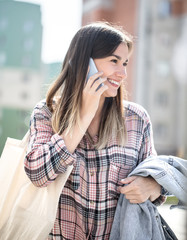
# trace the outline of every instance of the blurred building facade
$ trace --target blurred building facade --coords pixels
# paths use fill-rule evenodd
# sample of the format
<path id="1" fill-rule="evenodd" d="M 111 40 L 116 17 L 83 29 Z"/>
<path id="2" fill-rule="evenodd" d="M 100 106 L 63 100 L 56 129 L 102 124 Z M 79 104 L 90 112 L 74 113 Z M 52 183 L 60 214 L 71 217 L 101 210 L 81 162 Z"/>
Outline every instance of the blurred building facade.
<path id="1" fill-rule="evenodd" d="M 28 128 L 29 118 L 31 110 L 36 103 L 41 97 L 41 88 L 43 81 L 43 69 L 41 59 L 42 28 L 41 21 L 41 13 L 39 5 L 21 2 L 10 1 L 0 1 L 0 153 L 2 149 L 7 136 L 11 137 L 22 138 Z"/>
<path id="2" fill-rule="evenodd" d="M 155 145 L 158 154 L 171 154 L 183 157 L 187 157 L 187 129 L 186 125 L 187 117 L 187 67 L 186 58 L 181 56 L 186 56 L 187 52 L 184 42 L 187 41 L 186 25 L 187 11 L 187 0 L 130 0 L 83 0 L 83 16 L 82 21 L 83 25 L 95 21 L 101 21 L 103 20 L 122 25 L 127 31 L 135 37 L 135 43 L 134 56 L 130 60 L 130 65 L 127 70 L 128 71 L 127 88 L 130 93 L 129 99 L 143 105 L 147 110 L 151 117 L 153 125 Z M 185 39 L 181 45 L 182 39 Z M 180 50 L 178 47 L 180 44 Z"/>
<path id="3" fill-rule="evenodd" d="M 155 1 L 142 0 L 140 5 L 139 24 L 139 45 L 137 59 L 137 72 L 135 80 L 137 88 L 136 101 L 145 106 L 151 116 L 154 132 L 155 145 L 159 153 L 176 155 L 187 158 L 187 129 L 186 125 L 187 115 L 187 72 L 182 67 L 185 61 L 185 69 L 187 68 L 187 61 L 181 57 L 185 55 L 187 60 L 187 54 L 186 43 L 181 45 L 181 38 L 183 38 L 184 33 L 184 29 L 186 29 L 187 9 L 187 0 L 153 0 Z M 179 45 L 181 49 L 177 49 Z M 177 74 L 179 70 L 181 74 Z M 187 41 L 186 37 L 185 42 Z"/>

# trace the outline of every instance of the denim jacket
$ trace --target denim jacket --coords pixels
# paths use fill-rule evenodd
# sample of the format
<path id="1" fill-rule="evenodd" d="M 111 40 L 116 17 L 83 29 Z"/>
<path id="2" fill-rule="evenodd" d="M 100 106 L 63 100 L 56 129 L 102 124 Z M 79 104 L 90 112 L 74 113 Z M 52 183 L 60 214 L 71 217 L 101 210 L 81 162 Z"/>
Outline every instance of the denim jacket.
<path id="1" fill-rule="evenodd" d="M 110 240 L 163 240 L 165 239 L 163 231 L 161 225 L 159 214 L 156 206 L 149 200 L 143 203 L 139 204 L 131 204 L 125 197 L 125 195 L 121 194 L 118 202 L 117 206 L 110 236 Z M 139 164 L 128 176 L 137 175 L 146 177 L 151 176 L 171 194 L 175 195 L 179 200 L 180 204 L 186 205 L 187 199 L 187 160 L 172 156 L 153 156 L 149 157 Z"/>
<path id="2" fill-rule="evenodd" d="M 187 201 L 187 160 L 182 159 L 177 157 L 171 156 L 159 155 L 161 156 L 153 156 L 149 157 L 139 164 L 129 175 L 129 176 L 136 175 L 147 177 L 147 176 L 151 176 L 162 186 L 171 194 L 177 197 L 180 201 L 180 202 L 185 204 Z"/>

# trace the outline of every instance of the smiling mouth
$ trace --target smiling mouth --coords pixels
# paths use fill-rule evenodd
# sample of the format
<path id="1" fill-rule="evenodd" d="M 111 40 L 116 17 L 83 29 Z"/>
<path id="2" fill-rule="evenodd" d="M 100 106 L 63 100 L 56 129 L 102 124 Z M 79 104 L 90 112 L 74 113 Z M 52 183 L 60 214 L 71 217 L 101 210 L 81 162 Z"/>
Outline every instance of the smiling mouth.
<path id="1" fill-rule="evenodd" d="M 107 79 L 109 83 L 113 86 L 118 87 L 120 86 L 120 82 L 115 81 L 111 79 Z"/>

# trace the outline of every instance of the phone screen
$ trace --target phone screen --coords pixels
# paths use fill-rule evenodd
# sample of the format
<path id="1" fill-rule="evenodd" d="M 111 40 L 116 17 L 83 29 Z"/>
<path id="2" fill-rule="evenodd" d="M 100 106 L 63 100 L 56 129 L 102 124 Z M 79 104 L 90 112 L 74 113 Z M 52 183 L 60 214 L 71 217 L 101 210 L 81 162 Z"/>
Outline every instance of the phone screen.
<path id="1" fill-rule="evenodd" d="M 87 82 L 89 78 L 93 75 L 97 73 L 98 71 L 95 64 L 93 59 L 91 58 L 90 57 L 89 64 L 89 71 L 87 77 Z"/>
<path id="2" fill-rule="evenodd" d="M 89 71 L 87 77 L 87 82 L 89 78 L 93 75 L 97 73 L 98 71 L 95 64 L 93 59 L 91 58 L 90 57 L 89 64 Z M 104 85 L 102 84 L 104 83 L 100 84 L 96 90 L 96 91 L 102 86 Z"/>

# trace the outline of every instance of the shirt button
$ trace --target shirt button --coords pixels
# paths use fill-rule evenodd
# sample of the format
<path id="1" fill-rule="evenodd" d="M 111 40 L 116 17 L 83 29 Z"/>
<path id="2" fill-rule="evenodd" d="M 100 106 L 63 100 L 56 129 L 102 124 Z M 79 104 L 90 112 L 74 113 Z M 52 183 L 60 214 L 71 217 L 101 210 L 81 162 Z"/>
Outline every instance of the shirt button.
<path id="1" fill-rule="evenodd" d="M 94 203 L 94 201 L 90 201 L 90 204 L 93 205 Z"/>
<path id="2" fill-rule="evenodd" d="M 117 167 L 114 165 L 112 165 L 113 170 L 117 170 Z"/>
<path id="3" fill-rule="evenodd" d="M 94 172 L 90 172 L 90 176 L 94 176 Z"/>

